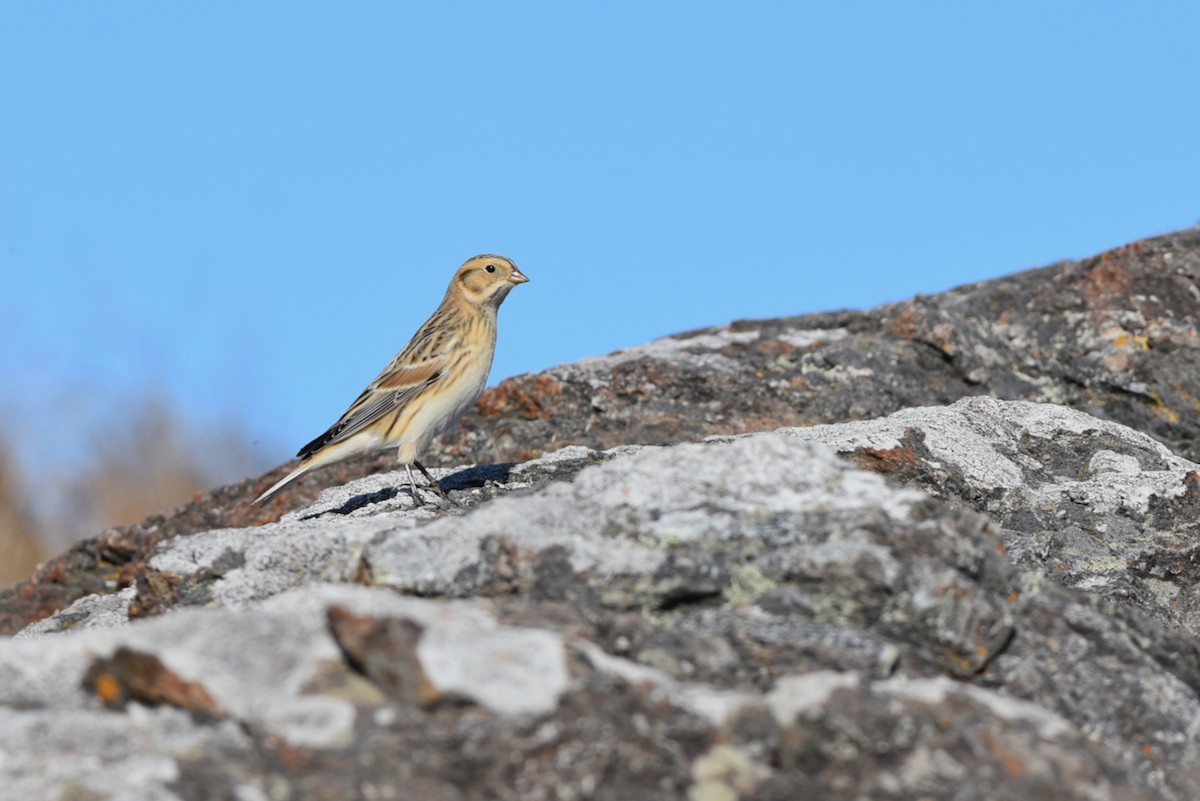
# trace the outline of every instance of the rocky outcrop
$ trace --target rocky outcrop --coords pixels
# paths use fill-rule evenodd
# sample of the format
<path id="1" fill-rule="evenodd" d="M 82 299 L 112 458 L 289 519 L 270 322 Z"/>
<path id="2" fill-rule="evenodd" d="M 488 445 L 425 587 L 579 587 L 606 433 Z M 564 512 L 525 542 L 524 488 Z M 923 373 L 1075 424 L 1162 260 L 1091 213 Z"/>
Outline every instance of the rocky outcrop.
<path id="1" fill-rule="evenodd" d="M 1145 431 L 1189 459 L 1200 460 L 1200 336 L 1200 228 L 1130 244 L 1088 259 L 1062 263 L 869 310 L 827 313 L 768 320 L 747 320 L 673 336 L 613 354 L 510 379 L 487 393 L 457 433 L 441 439 L 442 463 L 519 461 L 569 443 L 604 449 L 622 444 L 691 441 L 704 436 L 881 417 L 906 407 L 948 404 L 970 394 L 1062 404 Z"/>
<path id="2" fill-rule="evenodd" d="M 1168 627 L 1200 636 L 1200 514 L 1200 477 L 1194 463 L 1177 456 L 1153 438 L 1064 407 L 976 398 L 945 407 L 908 409 L 879 420 L 786 430 L 785 435 L 825 443 L 864 467 L 986 514 L 1001 526 L 1007 555 L 1015 564 L 1122 605 L 1136 607 Z"/>
<path id="3" fill-rule="evenodd" d="M 1078 262 L 1067 262 L 874 309 L 735 323 L 668 337 L 643 346 L 507 380 L 487 392 L 457 430 L 442 437 L 428 464 L 511 464 L 573 444 L 604 450 L 624 444 L 662 444 L 778 428 L 877 418 L 907 407 L 942 405 L 973 395 L 1062 404 L 1144 431 L 1188 459 L 1199 460 L 1200 360 L 1197 311 L 1200 294 L 1200 229 L 1140 241 Z M 395 467 L 391 453 L 306 475 L 265 511 L 248 503 L 288 469 L 288 465 L 139 524 L 108 530 L 44 565 L 31 579 L 0 593 L 0 633 L 10 633 L 90 593 L 128 587 L 152 547 L 163 538 L 221 527 L 260 524 L 312 502 L 323 488 Z"/>
<path id="4" fill-rule="evenodd" d="M 416 507 L 389 454 L 309 475 L 265 510 L 248 503 L 286 467 L 84 542 L 1 595 L 0 680 L 0 799 L 648 798 L 727 799 L 1190 799 L 1200 796 L 1200 612 L 1196 523 L 1200 511 L 1196 307 L 1200 292 L 1200 232 L 1185 231 L 1107 253 L 868 311 L 731 323 L 500 383 L 436 450 L 434 471 L 455 502 Z"/>
<path id="5" fill-rule="evenodd" d="M 1195 591 L 1186 571 L 1146 574 L 1135 566 L 1165 563 L 1187 543 L 1186 510 L 1198 468 L 1143 433 L 1060 406 L 973 398 L 945 407 L 907 410 L 880 420 L 711 439 L 703 443 L 595 451 L 575 446 L 515 466 L 442 471 L 459 506 L 415 508 L 399 473 L 371 476 L 325 492 L 317 503 L 263 526 L 220 528 L 158 542 L 127 590 L 85 598 L 0 644 L 0 785 L 15 798 L 229 798 L 872 798 L 1189 799 L 1200 785 L 1200 653 L 1186 599 Z"/>

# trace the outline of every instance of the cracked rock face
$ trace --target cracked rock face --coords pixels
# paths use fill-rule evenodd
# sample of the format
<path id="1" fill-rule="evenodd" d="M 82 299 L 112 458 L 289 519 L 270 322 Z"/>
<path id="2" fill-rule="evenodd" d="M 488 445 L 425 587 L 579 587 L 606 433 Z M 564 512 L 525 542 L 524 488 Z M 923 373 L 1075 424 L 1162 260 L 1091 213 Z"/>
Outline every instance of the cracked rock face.
<path id="1" fill-rule="evenodd" d="M 224 527 L 158 541 L 126 591 L 89 596 L 0 644 L 0 797 L 130 799 L 493 798 L 1191 799 L 1199 781 L 1200 659 L 1187 605 L 1161 602 L 1194 591 L 1185 572 L 1164 573 L 1174 592 L 1165 593 L 1135 569 L 1177 552 L 1192 521 L 1169 523 L 1190 502 L 1196 466 L 1142 433 L 1062 407 L 974 398 L 946 407 L 907 410 L 879 420 L 602 452 L 574 447 L 512 467 L 434 471 L 460 505 L 414 508 L 400 473 L 371 476 L 325 492 L 316 503 L 260 527 Z M 1087 530 L 1089 546 L 1061 534 Z"/>
<path id="2" fill-rule="evenodd" d="M 705 437 L 877 418 L 911 407 L 944 405 L 973 395 L 1065 405 L 1143 431 L 1185 458 L 1199 461 L 1200 357 L 1200 230 L 1188 230 L 1138 242 L 1077 262 L 1066 262 L 865 311 L 834 312 L 768 320 L 746 320 L 668 337 L 612 354 L 505 380 L 485 394 L 456 430 L 443 436 L 425 461 L 432 465 L 488 464 L 456 477 L 462 489 L 504 480 L 505 466 L 575 445 L 601 450 L 622 446 L 696 441 Z M 107 530 L 47 563 L 34 578 L 0 594 L 0 634 L 9 634 L 91 593 L 119 590 L 130 583 L 157 542 L 176 535 L 266 523 L 314 501 L 322 489 L 396 467 L 390 452 L 306 475 L 265 510 L 249 502 L 289 468 L 285 465 L 265 476 L 214 491 L 207 497 L 139 524 Z M 1147 569 L 1169 571 L 1177 567 L 1160 563 Z"/>
<path id="3" fill-rule="evenodd" d="M 390 453 L 309 475 L 265 510 L 248 505 L 274 474 L 222 488 L 193 503 L 82 542 L 0 597 L 0 660 L 0 799 L 423 799 L 742 799 L 1192 799 L 1200 797 L 1200 582 L 1195 568 L 1200 500 L 1198 426 L 1200 231 L 1149 239 L 1102 255 L 865 311 L 734 322 L 500 383 L 435 451 L 433 472 L 456 503 L 416 508 Z"/>
<path id="4" fill-rule="evenodd" d="M 1196 464 L 1177 456 L 1153 438 L 1065 407 L 974 398 L 943 408 L 908 409 L 879 420 L 791 429 L 782 433 L 831 446 L 859 464 L 919 488 L 932 495 L 959 501 L 989 516 L 1003 527 L 1005 546 L 1012 561 L 1062 583 L 1141 610 L 1167 626 L 1200 635 L 1200 571 L 1195 566 L 1200 549 L 1200 478 Z"/>

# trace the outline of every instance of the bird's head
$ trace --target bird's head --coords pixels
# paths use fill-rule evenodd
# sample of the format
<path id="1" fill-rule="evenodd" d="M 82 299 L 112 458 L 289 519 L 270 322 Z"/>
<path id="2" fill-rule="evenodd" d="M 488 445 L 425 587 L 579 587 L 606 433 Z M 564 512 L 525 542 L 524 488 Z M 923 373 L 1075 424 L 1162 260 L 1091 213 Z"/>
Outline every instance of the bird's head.
<path id="1" fill-rule="evenodd" d="M 466 261 L 458 270 L 454 279 L 454 285 L 460 289 L 467 300 L 477 305 L 497 308 L 515 285 L 529 281 L 511 260 L 501 256 L 489 254 L 474 257 Z"/>

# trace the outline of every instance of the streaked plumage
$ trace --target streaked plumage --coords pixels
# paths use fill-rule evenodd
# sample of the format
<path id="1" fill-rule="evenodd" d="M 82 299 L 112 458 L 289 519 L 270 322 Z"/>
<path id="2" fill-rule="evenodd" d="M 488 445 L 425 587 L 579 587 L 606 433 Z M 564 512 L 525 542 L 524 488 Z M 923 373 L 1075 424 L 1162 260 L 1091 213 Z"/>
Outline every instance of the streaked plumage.
<path id="1" fill-rule="evenodd" d="M 300 465 L 261 495 L 255 503 L 268 502 L 294 480 L 311 470 L 363 453 L 397 447 L 399 461 L 405 466 L 415 499 L 420 500 L 410 467 L 416 465 L 439 493 L 445 494 L 417 460 L 431 440 L 451 425 L 475 402 L 485 385 L 495 349 L 497 310 L 512 287 L 528 280 L 510 259 L 494 255 L 481 255 L 468 260 L 456 272 L 439 307 L 414 335 L 409 343 L 370 384 L 332 427 L 299 450 Z"/>

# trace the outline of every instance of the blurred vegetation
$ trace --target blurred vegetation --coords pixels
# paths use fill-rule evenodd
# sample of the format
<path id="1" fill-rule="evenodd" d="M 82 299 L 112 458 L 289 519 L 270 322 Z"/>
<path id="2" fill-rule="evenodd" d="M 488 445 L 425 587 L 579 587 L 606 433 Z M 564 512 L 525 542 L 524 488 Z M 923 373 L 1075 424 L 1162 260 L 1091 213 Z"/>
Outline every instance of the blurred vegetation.
<path id="1" fill-rule="evenodd" d="M 28 495 L 21 490 L 25 483 L 10 449 L 0 444 L 0 586 L 5 586 L 28 575 L 34 566 L 48 555 L 46 547 L 41 539 L 28 502 Z"/>
<path id="2" fill-rule="evenodd" d="M 122 424 L 94 435 L 83 463 L 56 476 L 34 478 L 22 469 L 11 443 L 0 442 L 0 588 L 29 576 L 37 563 L 84 537 L 93 535 L 108 527 L 139 522 L 148 515 L 184 503 L 214 487 L 260 473 L 267 468 L 249 436 L 236 425 L 225 425 L 214 431 L 194 426 L 166 402 L 153 400 L 131 414 L 121 415 Z"/>

